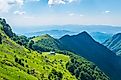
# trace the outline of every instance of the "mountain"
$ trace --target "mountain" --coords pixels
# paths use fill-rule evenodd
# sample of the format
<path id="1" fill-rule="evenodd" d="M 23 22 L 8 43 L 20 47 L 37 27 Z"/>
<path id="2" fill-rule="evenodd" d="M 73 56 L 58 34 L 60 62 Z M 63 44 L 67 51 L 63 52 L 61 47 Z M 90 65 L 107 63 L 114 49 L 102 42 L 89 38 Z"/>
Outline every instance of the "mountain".
<path id="1" fill-rule="evenodd" d="M 55 38 L 59 38 L 67 34 L 71 34 L 69 35 L 74 34 L 76 33 L 74 32 L 73 32 L 66 30 L 49 30 L 45 31 L 41 31 L 37 32 L 25 33 L 24 35 L 28 36 L 29 37 L 38 36 L 46 34 L 48 34 Z"/>
<path id="2" fill-rule="evenodd" d="M 103 45 L 104 45 L 108 48 L 115 53 L 117 53 L 115 54 L 121 56 L 121 33 L 119 33 L 115 35 L 104 42 Z"/>
<path id="3" fill-rule="evenodd" d="M 78 56 L 73 53 L 69 52 L 66 51 L 66 53 L 62 51 L 54 52 L 56 53 L 52 54 L 49 52 L 42 52 L 38 53 L 37 51 L 34 51 L 29 48 L 28 49 L 23 46 L 18 44 L 10 38 L 16 37 L 12 31 L 10 27 L 11 26 L 6 26 L 6 22 L 4 25 L 2 23 L 4 22 L 2 18 L 0 21 L 0 80 L 81 80 L 109 80 L 109 77 L 104 74 L 97 66 L 83 58 Z"/>
<path id="4" fill-rule="evenodd" d="M 119 77 L 121 73 L 121 60 L 118 56 L 114 55 L 116 54 L 114 53 L 107 48 L 101 44 L 97 42 L 86 32 L 82 32 L 82 33 L 77 34 L 79 35 L 74 35 L 72 36 L 66 35 L 59 39 L 62 43 L 64 45 L 64 49 L 68 50 L 82 56 L 87 59 L 93 62 L 99 66 L 101 70 L 102 70 L 109 75 L 112 80 L 121 80 L 121 77 Z"/>
<path id="5" fill-rule="evenodd" d="M 61 48 L 62 46 L 61 42 L 60 42 L 56 39 L 47 34 L 39 36 L 35 37 L 33 37 L 32 36 L 31 41 L 33 41 L 32 49 L 39 51 L 47 51 L 48 49 L 48 51 L 56 49 L 56 50 Z"/>
<path id="6" fill-rule="evenodd" d="M 14 25 L 13 30 L 19 34 L 20 34 L 24 33 L 22 34 L 26 33 L 24 34 L 34 32 L 36 33 L 37 32 L 46 31 L 57 30 L 61 31 L 59 30 L 64 30 L 78 33 L 84 31 L 86 31 L 90 33 L 95 32 L 100 32 L 112 34 L 120 33 L 121 31 L 120 32 L 121 28 L 120 26 L 105 25 L 76 25 L 70 24 L 68 25 L 49 25 L 35 26 L 24 26 L 20 27 L 22 26 L 17 27 L 19 26 L 15 26 Z M 49 33 L 44 33 L 47 34 Z M 41 34 L 37 35 L 38 36 Z M 29 36 L 31 36 L 30 34 Z"/>
<path id="7" fill-rule="evenodd" d="M 99 32 L 94 32 L 90 33 L 90 34 L 94 40 L 95 40 L 100 43 L 102 43 L 106 40 L 110 38 L 111 38 L 112 34 L 110 34 Z"/>

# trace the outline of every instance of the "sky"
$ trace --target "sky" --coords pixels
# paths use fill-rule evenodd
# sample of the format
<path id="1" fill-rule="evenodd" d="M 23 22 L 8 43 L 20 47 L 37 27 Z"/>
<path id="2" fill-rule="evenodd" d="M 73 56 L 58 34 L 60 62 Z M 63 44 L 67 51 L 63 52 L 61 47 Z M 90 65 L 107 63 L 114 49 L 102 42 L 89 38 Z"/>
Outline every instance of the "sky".
<path id="1" fill-rule="evenodd" d="M 86 24 L 90 25 L 94 24 L 99 25 L 121 25 L 121 4 L 120 6 L 121 0 L 0 0 L 0 17 L 5 18 L 10 25 L 18 27 L 26 26 L 30 27 L 31 26 L 50 25 L 64 25 L 69 24 L 88 25 Z"/>

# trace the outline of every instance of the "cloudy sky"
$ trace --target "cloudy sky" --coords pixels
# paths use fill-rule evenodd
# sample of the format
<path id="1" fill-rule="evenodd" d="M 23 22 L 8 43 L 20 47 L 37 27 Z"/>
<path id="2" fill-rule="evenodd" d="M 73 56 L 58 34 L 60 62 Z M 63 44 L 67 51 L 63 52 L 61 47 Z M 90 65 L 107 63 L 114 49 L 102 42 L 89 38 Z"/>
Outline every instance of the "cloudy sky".
<path id="1" fill-rule="evenodd" d="M 121 0 L 0 0 L 0 17 L 5 18 L 6 18 L 9 23 L 13 26 L 31 26 L 48 25 L 57 25 L 74 24 L 99 24 L 117 25 L 121 25 Z"/>

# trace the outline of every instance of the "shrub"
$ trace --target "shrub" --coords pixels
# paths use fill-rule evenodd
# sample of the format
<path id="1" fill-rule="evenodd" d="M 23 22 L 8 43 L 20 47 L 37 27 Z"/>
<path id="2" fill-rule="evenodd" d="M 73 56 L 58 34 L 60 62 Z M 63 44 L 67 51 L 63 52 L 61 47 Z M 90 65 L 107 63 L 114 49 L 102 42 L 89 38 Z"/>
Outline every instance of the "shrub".
<path id="1" fill-rule="evenodd" d="M 18 58 L 16 56 L 15 61 L 16 62 L 18 62 Z"/>
<path id="2" fill-rule="evenodd" d="M 2 35 L 0 33 L 0 44 L 2 44 Z"/>

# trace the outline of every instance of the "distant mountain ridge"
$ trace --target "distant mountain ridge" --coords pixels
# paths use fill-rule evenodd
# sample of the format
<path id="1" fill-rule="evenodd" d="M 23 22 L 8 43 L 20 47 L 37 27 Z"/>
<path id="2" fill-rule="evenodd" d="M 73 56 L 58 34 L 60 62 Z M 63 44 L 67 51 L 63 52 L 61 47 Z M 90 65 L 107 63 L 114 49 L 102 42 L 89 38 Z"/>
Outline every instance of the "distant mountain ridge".
<path id="1" fill-rule="evenodd" d="M 111 34 L 100 32 L 93 32 L 89 34 L 93 37 L 94 40 L 100 43 L 102 43 L 106 40 L 112 37 L 113 34 Z"/>
<path id="2" fill-rule="evenodd" d="M 74 35 L 79 33 L 81 32 L 74 32 L 67 30 L 48 30 L 46 31 L 34 32 L 28 33 L 24 33 L 24 35 L 26 35 L 28 37 L 38 36 L 46 34 L 48 34 L 53 37 L 57 39 L 58 39 L 65 35 Z M 112 34 L 105 33 L 101 32 L 90 32 L 90 35 L 97 41 L 101 43 L 102 43 L 106 40 L 112 36 Z"/>
<path id="3" fill-rule="evenodd" d="M 112 34 L 120 33 L 121 32 L 120 29 L 121 31 L 121 26 L 117 26 L 107 25 L 74 25 L 71 24 L 67 25 L 52 25 L 38 26 L 30 26 L 32 27 L 28 26 L 24 26 L 23 28 L 21 27 L 18 28 L 17 26 L 13 27 L 15 29 L 13 30 L 19 33 L 31 32 L 30 33 L 34 31 L 34 32 L 38 31 L 36 32 L 41 32 L 39 30 L 45 31 L 58 30 L 65 30 L 73 32 L 79 32 L 86 31 L 90 33 L 93 32 L 103 32 L 107 33 Z M 24 27 L 24 31 L 23 29 Z"/>
<path id="4" fill-rule="evenodd" d="M 46 34 L 48 34 L 55 38 L 59 38 L 67 34 L 71 34 L 69 35 L 74 34 L 76 33 L 71 31 L 65 30 L 48 30 L 46 31 L 41 31 L 37 32 L 25 33 L 26 36 L 30 37 L 34 36 L 38 36 Z"/>
<path id="5" fill-rule="evenodd" d="M 104 45 L 108 48 L 115 53 L 117 53 L 115 54 L 121 56 L 121 33 L 119 33 L 115 35 L 104 42 L 103 45 Z"/>

